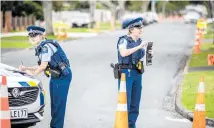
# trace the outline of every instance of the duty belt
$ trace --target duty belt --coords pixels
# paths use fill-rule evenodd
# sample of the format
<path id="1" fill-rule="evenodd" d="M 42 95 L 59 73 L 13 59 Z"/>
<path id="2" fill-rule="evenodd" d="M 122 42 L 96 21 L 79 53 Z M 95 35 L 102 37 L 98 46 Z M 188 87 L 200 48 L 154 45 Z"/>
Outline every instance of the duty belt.
<path id="1" fill-rule="evenodd" d="M 137 69 L 136 65 L 131 64 L 133 65 L 123 64 L 119 64 L 119 67 L 122 69 L 132 69 L 137 70 Z"/>

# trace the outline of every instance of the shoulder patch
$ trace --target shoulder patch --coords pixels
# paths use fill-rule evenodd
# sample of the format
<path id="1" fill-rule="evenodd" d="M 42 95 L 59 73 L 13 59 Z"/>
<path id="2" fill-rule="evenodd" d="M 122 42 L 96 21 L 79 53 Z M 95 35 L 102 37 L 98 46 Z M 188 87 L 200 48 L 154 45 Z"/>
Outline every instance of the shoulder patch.
<path id="1" fill-rule="evenodd" d="M 42 51 L 42 53 L 48 53 L 48 50 L 47 46 L 43 46 Z"/>
<path id="2" fill-rule="evenodd" d="M 126 43 L 126 39 L 125 38 L 121 38 L 119 41 L 119 45 L 124 43 L 125 41 Z"/>

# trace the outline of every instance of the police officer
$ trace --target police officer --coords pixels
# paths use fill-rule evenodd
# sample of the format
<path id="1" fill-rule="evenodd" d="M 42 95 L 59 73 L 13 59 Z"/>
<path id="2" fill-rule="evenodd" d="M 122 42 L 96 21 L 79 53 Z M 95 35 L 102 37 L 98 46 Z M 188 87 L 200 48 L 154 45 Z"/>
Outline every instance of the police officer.
<path id="1" fill-rule="evenodd" d="M 24 71 L 30 75 L 35 76 L 39 75 L 40 73 L 44 71 L 46 75 L 46 76 L 51 77 L 49 85 L 50 90 L 51 106 L 51 117 L 52 117 L 50 125 L 51 128 L 63 128 L 66 105 L 68 92 L 70 84 L 72 77 L 72 73 L 70 68 L 69 61 L 65 54 L 63 50 L 60 46 L 57 41 L 53 40 L 46 40 L 43 35 L 45 31 L 45 29 L 37 26 L 29 26 L 27 29 L 30 43 L 34 44 L 32 45 L 37 45 L 36 50 L 35 48 L 36 54 L 35 54 L 38 58 L 38 66 L 32 67 L 26 67 L 22 65 L 18 66 L 20 70 Z"/>
<path id="2" fill-rule="evenodd" d="M 142 83 L 142 75 L 144 71 L 143 68 L 143 58 L 146 52 L 146 48 L 147 42 L 142 42 L 141 38 L 140 37 L 142 33 L 142 25 L 143 19 L 141 18 L 137 18 L 130 21 L 125 25 L 128 30 L 129 30 L 128 34 L 123 36 L 119 38 L 117 46 L 118 54 L 118 62 L 119 66 L 122 71 L 122 73 L 125 73 L 126 77 L 126 82 L 127 98 L 128 112 L 129 128 L 136 128 L 135 124 L 138 116 L 139 114 L 139 106 L 141 97 Z M 151 50 L 147 52 L 151 54 L 152 54 L 152 50 Z M 120 78 L 118 83 L 118 86 L 120 86 Z"/>

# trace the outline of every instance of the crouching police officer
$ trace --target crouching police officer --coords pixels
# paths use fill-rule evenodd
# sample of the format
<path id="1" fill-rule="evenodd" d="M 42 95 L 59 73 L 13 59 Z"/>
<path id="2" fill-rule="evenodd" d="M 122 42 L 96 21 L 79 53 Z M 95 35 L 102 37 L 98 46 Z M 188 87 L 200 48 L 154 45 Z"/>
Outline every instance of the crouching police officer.
<path id="1" fill-rule="evenodd" d="M 119 38 L 117 46 L 118 52 L 118 66 L 122 73 L 125 73 L 126 77 L 126 82 L 127 98 L 128 112 L 129 128 L 136 128 L 135 124 L 138 116 L 139 114 L 139 106 L 141 97 L 142 83 L 142 75 L 144 71 L 143 64 L 143 58 L 146 53 L 147 42 L 142 42 L 141 38 L 140 38 L 142 31 L 142 25 L 143 19 L 141 18 L 137 18 L 135 19 L 130 21 L 125 25 L 127 26 L 129 31 L 128 34 L 123 36 Z M 148 53 L 152 54 L 152 49 L 148 51 Z M 118 84 L 120 87 L 120 78 Z"/>
<path id="2" fill-rule="evenodd" d="M 70 68 L 69 61 L 64 52 L 58 43 L 54 40 L 46 40 L 43 35 L 44 31 L 46 30 L 42 28 L 37 26 L 30 26 L 27 28 L 29 39 L 29 40 L 33 45 L 37 45 L 36 49 L 35 50 L 36 54 L 34 55 L 38 56 L 38 65 L 40 66 L 30 67 L 26 67 L 22 65 L 18 66 L 20 70 L 24 71 L 30 75 L 34 76 L 38 75 L 42 72 L 44 71 L 46 76 L 51 77 L 49 85 L 50 90 L 51 106 L 51 115 L 52 117 L 50 125 L 51 128 L 63 128 L 64 122 L 65 110 L 66 108 L 67 96 L 70 84 L 72 77 L 72 73 Z"/>

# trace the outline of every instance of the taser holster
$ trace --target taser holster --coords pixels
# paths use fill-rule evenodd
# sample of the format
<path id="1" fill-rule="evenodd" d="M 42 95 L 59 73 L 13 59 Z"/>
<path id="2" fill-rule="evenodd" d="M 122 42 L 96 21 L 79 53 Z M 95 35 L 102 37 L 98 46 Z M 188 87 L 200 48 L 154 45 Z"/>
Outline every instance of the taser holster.
<path id="1" fill-rule="evenodd" d="M 136 65 L 137 71 L 141 74 L 145 73 L 144 72 L 144 66 L 142 61 L 139 61 Z"/>
<path id="2" fill-rule="evenodd" d="M 121 74 L 122 72 L 121 68 L 120 68 L 118 63 L 116 64 L 111 63 L 111 65 L 109 65 L 113 68 L 114 78 L 116 79 L 120 79 L 121 78 Z"/>

